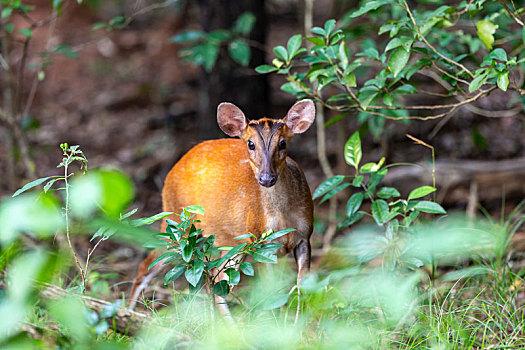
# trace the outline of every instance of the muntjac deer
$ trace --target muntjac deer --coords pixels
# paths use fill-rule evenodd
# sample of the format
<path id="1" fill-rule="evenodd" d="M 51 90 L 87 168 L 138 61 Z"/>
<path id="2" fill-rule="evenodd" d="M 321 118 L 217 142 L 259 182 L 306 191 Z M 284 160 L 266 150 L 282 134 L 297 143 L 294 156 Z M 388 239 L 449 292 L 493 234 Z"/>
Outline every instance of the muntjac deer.
<path id="1" fill-rule="evenodd" d="M 222 103 L 218 106 L 217 119 L 220 128 L 228 135 L 240 139 L 221 139 L 202 142 L 193 148 L 180 159 L 167 175 L 162 193 L 163 210 L 169 212 L 180 212 L 185 206 L 196 205 L 204 206 L 205 214 L 196 216 L 200 221 L 199 227 L 207 234 L 215 234 L 215 243 L 219 246 L 234 246 L 241 243 L 233 238 L 246 233 L 253 233 L 259 238 L 264 231 L 271 229 L 275 231 L 290 228 L 297 230 L 279 238 L 275 242 L 283 244 L 279 251 L 280 255 L 293 251 L 297 266 L 297 281 L 298 287 L 304 273 L 309 269 L 311 248 L 309 241 L 313 226 L 313 204 L 310 190 L 302 170 L 287 154 L 287 145 L 293 135 L 305 132 L 315 120 L 315 107 L 311 100 L 302 100 L 293 105 L 284 118 L 280 120 L 264 118 L 248 122 L 242 111 L 232 103 Z M 158 264 L 148 271 L 148 266 L 160 254 L 154 250 L 140 265 L 134 281 L 130 298 L 130 307 L 133 308 L 141 292 L 155 275 L 163 269 L 162 264 Z M 219 312 L 230 315 L 224 300 L 216 295 Z M 167 228 L 165 220 L 162 224 L 162 232 Z"/>

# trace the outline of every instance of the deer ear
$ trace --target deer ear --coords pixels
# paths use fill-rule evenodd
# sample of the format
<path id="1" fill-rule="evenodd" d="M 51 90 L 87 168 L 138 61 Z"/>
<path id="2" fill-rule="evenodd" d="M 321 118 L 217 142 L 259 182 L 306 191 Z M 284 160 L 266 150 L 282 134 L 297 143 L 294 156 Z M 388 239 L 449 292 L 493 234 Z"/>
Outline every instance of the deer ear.
<path id="1" fill-rule="evenodd" d="M 299 101 L 292 106 L 288 112 L 284 120 L 288 128 L 295 134 L 299 134 L 305 132 L 311 125 L 315 119 L 315 105 L 311 100 L 305 99 L 300 101 Z"/>
<path id="2" fill-rule="evenodd" d="M 232 137 L 236 137 L 241 136 L 247 125 L 246 117 L 242 111 L 238 107 L 231 103 L 224 102 L 219 105 L 217 111 L 217 121 L 222 131 L 228 135 Z"/>

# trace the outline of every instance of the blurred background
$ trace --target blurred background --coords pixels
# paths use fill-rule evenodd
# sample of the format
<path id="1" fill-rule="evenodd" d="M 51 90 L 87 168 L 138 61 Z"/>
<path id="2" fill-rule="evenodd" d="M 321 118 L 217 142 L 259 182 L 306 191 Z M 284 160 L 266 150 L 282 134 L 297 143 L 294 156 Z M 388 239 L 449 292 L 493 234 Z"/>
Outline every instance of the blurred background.
<path id="1" fill-rule="evenodd" d="M 304 27 L 323 26 L 326 20 L 334 17 L 351 40 L 349 44 L 353 52 L 358 52 L 373 40 L 385 43 L 389 38 L 377 34 L 363 18 L 353 20 L 346 15 L 360 7 L 360 1 L 327 0 L 309 1 L 275 0 L 253 1 L 201 0 L 197 1 L 89 0 L 83 2 L 65 1 L 53 10 L 48 0 L 27 1 L 32 10 L 14 14 L 7 19 L 2 12 L 4 33 L 31 28 L 31 33 L 20 32 L 10 41 L 2 39 L 1 102 L 3 111 L 16 110 L 17 120 L 0 119 L 0 196 L 8 196 L 31 179 L 62 173 L 56 166 L 62 159 L 59 143 L 79 144 L 89 161 L 89 168 L 108 167 L 120 169 L 131 176 L 136 189 L 135 204 L 143 217 L 162 211 L 160 194 L 166 173 L 182 155 L 201 140 L 224 137 L 216 123 L 216 107 L 220 102 L 229 101 L 240 107 L 251 120 L 265 116 L 281 118 L 297 99 L 279 88 L 287 81 L 283 75 L 255 73 L 254 68 L 273 61 L 273 46 L 284 45 L 293 34 L 304 34 Z M 392 121 L 378 118 L 367 119 L 355 113 L 325 128 L 327 160 L 333 174 L 351 174 L 353 170 L 345 164 L 342 151 L 347 138 L 358 129 L 363 141 L 363 162 L 377 161 L 384 156 L 387 163 L 419 163 L 422 167 L 400 166 L 390 171 L 384 181 L 399 189 L 404 197 L 416 186 L 432 184 L 430 150 L 414 143 L 406 133 L 434 146 L 436 159 L 437 201 L 447 209 L 467 212 L 472 216 L 478 215 L 480 205 L 492 215 L 511 211 L 525 196 L 525 135 L 522 96 L 517 92 L 497 90 L 469 105 L 462 105 L 442 118 L 431 120 Z M 126 289 L 145 251 L 109 241 L 96 252 L 100 269 L 91 275 L 92 291 L 97 285 L 99 295 Z M 308 132 L 293 139 L 289 153 L 302 167 L 313 191 L 328 175 L 319 164 L 317 131 L 313 126 Z M 189 39 L 218 30 L 228 31 L 235 27 L 249 47 L 248 61 L 231 53 L 227 45 L 209 46 L 198 52 L 188 50 Z M 317 205 L 313 244 L 318 257 L 323 247 L 323 234 L 333 224 L 329 208 L 344 212 L 343 199 L 338 203 Z M 481 46 L 473 22 L 464 21 L 460 28 L 473 39 L 471 45 Z M 406 98 L 407 103 L 440 104 L 443 97 L 435 96 Z M 437 92 L 440 86 L 433 80 L 421 75 L 417 86 Z M 356 76 L 359 87 L 375 72 L 365 70 Z M 511 22 L 507 30 L 521 38 L 521 29 Z M 76 244 L 87 247 L 90 243 L 87 237 L 77 237 Z M 327 109 L 323 112 L 326 121 L 339 115 Z M 525 238 L 525 232 L 519 232 L 513 237 L 519 245 Z M 510 50 L 516 49 L 510 41 L 497 37 Z M 239 23 L 239 17 L 249 12 L 248 24 Z M 482 58 L 487 53 L 480 49 L 477 55 Z M 331 234 L 344 235 L 343 230 Z"/>

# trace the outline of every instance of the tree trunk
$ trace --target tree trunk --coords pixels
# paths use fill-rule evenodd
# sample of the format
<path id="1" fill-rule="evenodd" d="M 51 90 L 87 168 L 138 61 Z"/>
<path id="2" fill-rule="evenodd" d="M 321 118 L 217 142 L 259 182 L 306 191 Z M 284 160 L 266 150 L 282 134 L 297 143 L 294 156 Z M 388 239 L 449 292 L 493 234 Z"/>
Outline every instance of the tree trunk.
<path id="1" fill-rule="evenodd" d="M 220 131 L 216 122 L 216 110 L 219 103 L 224 102 L 231 102 L 240 107 L 249 119 L 255 119 L 268 114 L 269 93 L 266 75 L 256 74 L 253 68 L 265 63 L 265 52 L 259 48 L 251 47 L 251 59 L 248 67 L 242 67 L 228 56 L 226 48 L 222 48 L 216 63 L 211 72 L 201 71 L 200 83 L 198 120 L 199 118 L 199 136 L 203 139 L 215 138 L 224 136 Z M 221 0 L 200 0 L 200 5 L 203 29 L 207 32 L 219 29 L 231 29 L 238 17 L 245 12 L 252 12 L 256 18 L 255 24 L 249 36 L 250 41 L 265 45 L 266 22 L 264 0 L 245 0 L 241 1 Z"/>

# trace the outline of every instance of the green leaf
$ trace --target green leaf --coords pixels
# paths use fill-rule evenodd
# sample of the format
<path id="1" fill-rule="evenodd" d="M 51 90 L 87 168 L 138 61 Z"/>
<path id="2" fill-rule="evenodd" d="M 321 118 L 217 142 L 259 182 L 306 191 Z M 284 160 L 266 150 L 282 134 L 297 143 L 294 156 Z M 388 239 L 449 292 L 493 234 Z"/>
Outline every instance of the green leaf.
<path id="1" fill-rule="evenodd" d="M 314 192 L 312 198 L 314 199 L 318 198 L 328 192 L 333 188 L 340 184 L 344 179 L 345 177 L 342 175 L 336 175 L 322 182 L 317 188 Z"/>
<path id="2" fill-rule="evenodd" d="M 371 206 L 372 211 L 372 215 L 374 219 L 378 225 L 382 225 L 387 221 L 386 219 L 389 213 L 389 209 L 388 204 L 387 202 L 381 199 L 378 199 L 373 202 Z"/>
<path id="3" fill-rule="evenodd" d="M 265 74 L 273 72 L 279 70 L 279 68 L 277 67 L 272 66 L 268 65 L 261 65 L 257 67 L 256 66 L 255 71 L 260 74 Z"/>
<path id="4" fill-rule="evenodd" d="M 416 88 L 410 84 L 405 84 L 395 89 L 394 92 L 400 94 L 414 94 L 418 92 Z"/>
<path id="5" fill-rule="evenodd" d="M 397 37 L 392 39 L 387 45 L 385 48 L 385 52 L 401 47 L 405 49 L 408 53 L 410 49 L 413 42 L 413 39 L 409 37 L 405 36 L 400 36 L 402 37 Z"/>
<path id="6" fill-rule="evenodd" d="M 363 192 L 359 192 L 354 194 L 349 198 L 349 199 L 346 206 L 346 215 L 347 217 L 351 217 L 358 211 L 361 206 L 364 196 Z"/>
<path id="7" fill-rule="evenodd" d="M 350 183 L 344 183 L 336 187 L 331 190 L 323 197 L 319 203 L 320 204 L 326 201 L 331 198 L 336 194 L 351 185 Z"/>
<path id="8" fill-rule="evenodd" d="M 163 212 L 159 213 L 149 217 L 136 219 L 131 221 L 130 222 L 131 225 L 137 227 L 145 225 L 151 224 L 159 220 L 161 220 L 173 214 L 173 212 Z"/>
<path id="9" fill-rule="evenodd" d="M 334 19 L 330 19 L 326 21 L 324 26 L 325 34 L 326 36 L 330 36 L 335 27 L 336 20 Z"/>
<path id="10" fill-rule="evenodd" d="M 410 57 L 410 52 L 408 52 L 402 47 L 397 47 L 390 55 L 388 61 L 388 66 L 392 72 L 395 78 L 396 77 L 406 65 Z"/>
<path id="11" fill-rule="evenodd" d="M 313 43 L 314 45 L 319 46 L 324 46 L 325 44 L 324 39 L 319 37 L 308 37 L 305 39 Z"/>
<path id="12" fill-rule="evenodd" d="M 33 37 L 32 36 L 32 29 L 30 28 L 26 28 L 19 30 L 19 33 L 29 38 Z"/>
<path id="13" fill-rule="evenodd" d="M 469 85 L 469 92 L 473 92 L 479 89 L 484 82 L 488 79 L 488 72 L 484 72 L 486 73 L 480 75 L 473 79 Z"/>
<path id="14" fill-rule="evenodd" d="M 12 196 L 13 197 L 15 197 L 28 190 L 41 184 L 54 176 L 48 176 L 50 177 L 40 178 L 29 183 L 28 183 L 21 188 L 16 191 Z"/>
<path id="15" fill-rule="evenodd" d="M 378 8 L 388 3 L 388 2 L 378 0 L 380 1 L 366 1 L 364 5 L 358 10 L 354 12 L 349 15 L 350 18 L 354 18 L 362 15 Z"/>
<path id="16" fill-rule="evenodd" d="M 505 62 L 509 61 L 508 60 L 507 54 L 506 51 L 501 48 L 495 48 L 489 55 L 489 57 Z"/>
<path id="17" fill-rule="evenodd" d="M 204 261 L 200 260 L 195 260 L 192 268 L 188 270 L 186 270 L 185 275 L 186 279 L 192 286 L 196 287 L 201 278 L 202 275 L 204 270 Z"/>
<path id="18" fill-rule="evenodd" d="M 1 18 L 4 19 L 8 18 L 11 14 L 13 10 L 13 8 L 11 7 L 5 7 L 4 9 L 3 7 L 1 14 Z"/>
<path id="19" fill-rule="evenodd" d="M 363 175 L 359 175 L 355 177 L 352 182 L 352 186 L 356 187 L 360 187 L 362 182 L 364 178 L 364 176 Z"/>
<path id="20" fill-rule="evenodd" d="M 222 280 L 214 284 L 213 289 L 213 293 L 219 296 L 224 298 L 228 295 L 229 291 L 229 286 L 227 281 L 226 280 Z"/>
<path id="21" fill-rule="evenodd" d="M 276 56 L 280 59 L 286 62 L 288 62 L 288 54 L 286 48 L 285 48 L 282 46 L 275 46 L 273 50 Z"/>
<path id="22" fill-rule="evenodd" d="M 205 45 L 200 45 L 193 57 L 193 60 L 197 65 L 202 64 L 206 71 L 210 72 L 214 65 L 217 59 L 219 51 L 219 46 L 212 44 L 203 44 Z"/>
<path id="23" fill-rule="evenodd" d="M 186 264 L 179 264 L 175 266 L 172 269 L 167 272 L 164 278 L 164 284 L 167 285 L 170 281 L 174 281 L 175 280 L 182 275 L 182 274 L 187 268 Z"/>
<path id="24" fill-rule="evenodd" d="M 192 213 L 197 214 L 204 215 L 204 209 L 202 206 L 196 205 L 191 205 L 184 208 L 184 212 L 188 213 Z"/>
<path id="25" fill-rule="evenodd" d="M 387 199 L 393 197 L 399 197 L 400 195 L 399 191 L 396 189 L 392 187 L 383 187 L 377 192 L 377 196 L 383 199 Z"/>
<path id="26" fill-rule="evenodd" d="M 429 201 L 419 201 L 414 207 L 413 209 L 418 211 L 423 212 L 434 214 L 446 214 L 446 212 L 442 206 L 437 203 Z"/>
<path id="27" fill-rule="evenodd" d="M 290 228 L 288 229 L 280 230 L 271 234 L 265 238 L 265 241 L 269 241 L 274 240 L 287 234 L 290 232 L 296 231 L 296 229 Z"/>
<path id="28" fill-rule="evenodd" d="M 240 269 L 245 275 L 254 276 L 254 269 L 252 264 L 248 262 L 242 262 L 240 265 Z"/>
<path id="29" fill-rule="evenodd" d="M 255 250 L 257 251 L 250 252 L 250 253 L 256 261 L 266 263 L 276 263 L 277 261 L 277 256 L 276 256 L 274 251 L 270 250 Z"/>
<path id="30" fill-rule="evenodd" d="M 229 268 L 227 269 L 226 269 L 225 273 L 228 277 L 229 284 L 232 285 L 236 285 L 239 283 L 240 279 L 240 272 L 234 268 Z"/>
<path id="31" fill-rule="evenodd" d="M 508 72 L 500 73 L 498 76 L 497 81 L 497 85 L 501 90 L 506 91 L 509 83 L 509 72 L 507 71 Z"/>
<path id="32" fill-rule="evenodd" d="M 302 37 L 300 34 L 296 34 L 289 39 L 287 43 L 287 48 L 290 59 L 293 59 L 296 55 L 302 43 Z"/>
<path id="33" fill-rule="evenodd" d="M 177 254 L 172 251 L 170 251 L 165 253 L 164 253 L 157 258 L 148 266 L 148 270 L 149 270 L 155 265 L 163 260 L 173 256 Z M 161 242 L 165 243 L 164 241 Z"/>
<path id="34" fill-rule="evenodd" d="M 281 90 L 291 94 L 295 96 L 295 95 L 303 93 L 303 90 L 294 82 L 290 82 L 286 83 L 281 86 Z"/>
<path id="35" fill-rule="evenodd" d="M 242 243 L 242 244 L 236 246 L 230 249 L 222 258 L 216 260 L 219 261 L 217 262 L 218 266 L 220 266 L 242 250 L 246 245 L 246 243 Z"/>
<path id="36" fill-rule="evenodd" d="M 409 195 L 407 200 L 415 199 L 420 198 L 429 194 L 437 190 L 434 187 L 430 186 L 421 186 L 411 191 Z"/>
<path id="37" fill-rule="evenodd" d="M 326 33 L 324 29 L 319 27 L 313 27 L 311 30 L 312 33 L 315 34 L 322 36 L 325 36 Z"/>
<path id="38" fill-rule="evenodd" d="M 182 252 L 181 253 L 182 257 L 185 262 L 189 262 L 193 254 L 194 248 L 188 241 L 182 248 Z M 183 245 L 182 243 L 186 241 L 182 239 L 181 244 L 182 245 Z"/>
<path id="39" fill-rule="evenodd" d="M 350 165 L 355 167 L 357 173 L 362 156 L 361 143 L 360 139 L 359 132 L 355 132 L 347 141 L 345 144 L 344 152 L 344 156 L 346 163 Z"/>
<path id="40" fill-rule="evenodd" d="M 356 82 L 356 78 L 354 73 L 349 73 L 343 77 L 343 83 L 348 86 L 351 87 L 355 87 L 357 86 Z"/>
<path id="41" fill-rule="evenodd" d="M 365 213 L 363 211 L 359 211 L 350 217 L 345 218 L 337 227 L 338 231 L 340 229 L 343 229 L 355 223 L 361 219 Z"/>
<path id="42" fill-rule="evenodd" d="M 272 310 L 280 307 L 287 303 L 289 296 L 288 294 L 279 294 L 277 295 L 272 295 L 267 299 L 264 302 L 262 308 L 264 310 Z"/>
<path id="43" fill-rule="evenodd" d="M 487 49 L 491 50 L 492 48 L 492 44 L 494 41 L 494 37 L 493 35 L 499 26 L 494 24 L 489 20 L 486 19 L 479 21 L 476 23 L 476 27 L 478 36 L 483 43 L 486 47 Z"/>
<path id="44" fill-rule="evenodd" d="M 254 14 L 250 12 L 245 12 L 239 16 L 233 28 L 233 31 L 244 35 L 248 35 L 251 31 L 256 21 L 256 18 Z"/>
<path id="45" fill-rule="evenodd" d="M 251 52 L 249 47 L 243 40 L 239 39 L 234 39 L 236 40 L 231 41 L 229 45 L 228 52 L 230 56 L 235 61 L 244 67 L 248 65 L 250 61 L 251 56 Z"/>
<path id="46" fill-rule="evenodd" d="M 234 237 L 234 239 L 239 240 L 248 238 L 252 237 L 252 234 L 248 233 L 249 234 L 245 234 L 238 236 Z"/>

